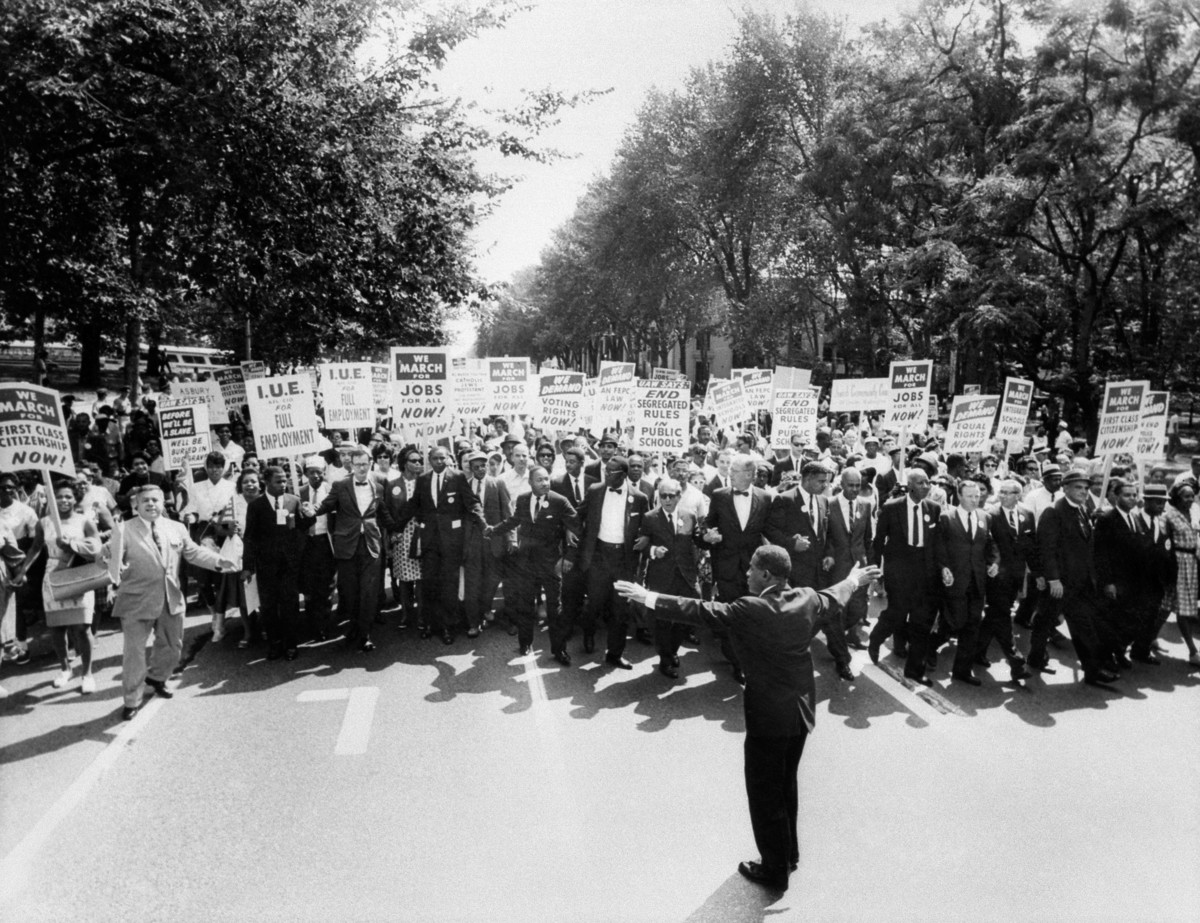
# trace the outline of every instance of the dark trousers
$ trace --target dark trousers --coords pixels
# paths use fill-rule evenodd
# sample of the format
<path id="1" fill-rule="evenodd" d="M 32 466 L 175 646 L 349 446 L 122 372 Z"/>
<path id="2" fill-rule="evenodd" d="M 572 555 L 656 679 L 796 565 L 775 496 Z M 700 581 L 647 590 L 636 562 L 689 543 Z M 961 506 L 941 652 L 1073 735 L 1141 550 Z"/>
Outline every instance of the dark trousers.
<path id="1" fill-rule="evenodd" d="M 666 619 L 656 618 L 653 622 L 653 634 L 655 647 L 662 663 L 671 662 L 678 654 L 679 649 L 688 632 L 689 626 L 685 624 L 671 621 Z M 696 586 L 687 582 L 679 572 L 674 571 L 670 580 L 661 582 L 655 581 L 653 586 L 647 581 L 647 589 L 657 593 L 688 598 L 699 598 Z"/>
<path id="2" fill-rule="evenodd" d="M 495 596 L 503 571 L 503 559 L 495 557 L 488 542 L 484 541 L 483 547 L 469 549 L 464 567 L 464 609 L 469 628 L 479 629 L 487 612 L 491 610 Z"/>
<path id="3" fill-rule="evenodd" d="M 562 578 L 560 614 L 563 633 L 562 638 L 556 638 L 552 628 L 551 639 L 552 646 L 557 643 L 560 646 L 556 650 L 564 646 L 572 634 L 574 624 L 584 624 L 584 609 L 587 587 L 587 575 L 576 564 L 571 571 L 564 573 Z"/>
<path id="4" fill-rule="evenodd" d="M 935 634 L 931 636 L 930 643 L 934 652 L 952 636 L 958 639 L 952 671 L 956 673 L 970 673 L 977 649 L 980 630 L 983 618 L 984 597 L 983 592 L 972 579 L 965 595 L 945 598 L 943 602 L 944 611 Z"/>
<path id="5" fill-rule="evenodd" d="M 633 580 L 635 576 L 632 556 L 626 552 L 624 546 L 598 543 L 586 574 L 587 598 L 583 615 L 583 629 L 586 634 L 593 634 L 598 620 L 603 618 L 607 623 L 606 656 L 619 657 L 624 652 L 629 616 L 629 604 L 613 589 L 617 580 Z"/>
<path id="6" fill-rule="evenodd" d="M 716 581 L 716 600 L 720 602 L 731 602 L 749 593 L 746 577 L 743 573 L 737 580 L 720 579 Z M 724 629 L 714 628 L 713 633 L 720 643 L 722 654 L 726 659 L 736 670 L 740 670 L 740 664 L 730 638 L 728 631 Z"/>
<path id="7" fill-rule="evenodd" d="M 786 873 L 790 864 L 799 860 L 797 827 L 798 809 L 798 793 L 797 772 L 807 735 L 804 730 L 800 735 L 783 737 L 764 737 L 747 735 L 744 746 L 744 771 L 752 827 L 762 864 L 771 870 Z"/>
<path id="8" fill-rule="evenodd" d="M 460 562 L 456 557 L 446 555 L 434 546 L 427 550 L 422 562 L 423 572 L 429 574 L 422 582 L 423 591 L 422 598 L 427 604 L 426 613 L 429 628 L 436 633 L 453 631 L 459 622 L 459 574 Z"/>
<path id="9" fill-rule="evenodd" d="M 1136 657 L 1146 657 L 1152 653 L 1152 648 L 1162 624 L 1160 614 L 1164 592 L 1160 589 L 1144 597 L 1143 604 L 1143 609 L 1139 612 L 1137 628 L 1131 641 L 1131 654 Z"/>
<path id="10" fill-rule="evenodd" d="M 323 631 L 328 633 L 332 628 L 332 598 L 337 570 L 337 562 L 334 556 L 328 535 L 310 536 L 306 541 L 300 558 L 300 574 L 301 588 L 305 598 L 305 619 L 307 631 L 313 635 Z"/>
<path id="11" fill-rule="evenodd" d="M 983 621 L 980 627 L 975 652 L 976 658 L 985 658 L 992 640 L 995 640 L 1010 663 L 1024 660 L 1017 654 L 1014 638 L 1012 609 L 1021 585 L 1005 581 L 994 580 L 989 582 L 986 595 L 986 607 Z"/>
<path id="12" fill-rule="evenodd" d="M 379 607 L 379 585 L 378 572 L 382 565 L 382 557 L 370 555 L 365 539 L 360 539 L 352 557 L 337 560 L 337 581 L 339 597 L 338 614 L 352 623 L 347 636 L 365 641 L 370 638 L 372 624 Z"/>
<path id="13" fill-rule="evenodd" d="M 870 587 L 864 586 L 855 590 L 842 613 L 842 625 L 844 632 L 848 635 L 854 630 L 856 626 L 866 621 L 868 615 L 869 605 L 868 591 Z"/>
<path id="14" fill-rule="evenodd" d="M 880 644 L 891 635 L 907 640 L 908 650 L 904 673 L 911 678 L 923 676 L 925 671 L 924 661 L 935 613 L 932 602 L 922 588 L 910 588 L 898 583 L 885 581 L 885 589 L 888 599 L 888 606 L 881 614 L 870 634 L 871 643 Z"/>
<path id="15" fill-rule="evenodd" d="M 256 570 L 260 599 L 260 609 L 272 647 L 277 648 L 292 649 L 298 645 L 299 627 L 298 559 L 280 555 L 270 555 L 261 559 Z"/>
<path id="16" fill-rule="evenodd" d="M 513 555 L 512 570 L 511 600 L 508 610 L 511 619 L 518 629 L 518 644 L 523 647 L 531 645 L 537 625 L 538 600 L 544 590 L 546 601 L 546 616 L 550 631 L 552 652 L 557 653 L 565 642 L 567 632 L 562 623 L 560 604 L 561 580 L 555 570 L 558 560 L 557 551 L 530 544 Z"/>
<path id="17" fill-rule="evenodd" d="M 1090 674 L 1101 668 L 1102 655 L 1100 637 L 1097 633 L 1097 620 L 1100 608 L 1098 598 L 1093 590 L 1065 586 L 1063 598 L 1055 599 L 1046 591 L 1045 598 L 1038 608 L 1034 618 L 1030 644 L 1029 660 L 1038 666 L 1046 662 L 1046 645 L 1055 628 L 1060 612 L 1065 617 L 1075 651 L 1085 674 Z"/>

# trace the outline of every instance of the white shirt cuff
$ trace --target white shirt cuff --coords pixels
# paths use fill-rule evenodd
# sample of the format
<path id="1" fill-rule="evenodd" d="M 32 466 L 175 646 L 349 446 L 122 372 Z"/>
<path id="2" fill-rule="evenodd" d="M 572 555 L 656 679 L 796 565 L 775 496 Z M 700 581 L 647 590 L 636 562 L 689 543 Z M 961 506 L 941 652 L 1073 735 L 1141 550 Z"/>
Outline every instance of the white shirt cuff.
<path id="1" fill-rule="evenodd" d="M 660 594 L 653 592 L 647 592 L 647 594 L 643 605 L 648 609 L 652 610 L 656 608 L 656 603 Z"/>

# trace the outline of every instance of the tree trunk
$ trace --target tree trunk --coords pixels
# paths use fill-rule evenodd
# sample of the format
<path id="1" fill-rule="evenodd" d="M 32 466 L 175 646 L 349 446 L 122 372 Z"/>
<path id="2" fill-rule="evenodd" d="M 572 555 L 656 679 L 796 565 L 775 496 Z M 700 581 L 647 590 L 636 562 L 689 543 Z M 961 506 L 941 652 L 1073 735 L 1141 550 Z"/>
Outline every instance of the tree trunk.
<path id="1" fill-rule="evenodd" d="M 80 386 L 87 388 L 97 388 L 103 384 L 101 360 L 102 360 L 102 339 L 100 326 L 95 320 L 80 326 L 77 332 L 81 348 L 81 357 L 79 379 Z"/>
<path id="2" fill-rule="evenodd" d="M 136 293 L 140 293 L 142 288 L 142 260 L 141 249 L 143 190 L 141 186 L 135 184 L 129 189 L 127 230 L 131 288 Z M 140 344 L 142 328 L 141 305 L 135 303 L 126 324 L 125 341 L 124 382 L 129 388 L 131 396 L 136 400 L 139 394 L 138 381 Z"/>

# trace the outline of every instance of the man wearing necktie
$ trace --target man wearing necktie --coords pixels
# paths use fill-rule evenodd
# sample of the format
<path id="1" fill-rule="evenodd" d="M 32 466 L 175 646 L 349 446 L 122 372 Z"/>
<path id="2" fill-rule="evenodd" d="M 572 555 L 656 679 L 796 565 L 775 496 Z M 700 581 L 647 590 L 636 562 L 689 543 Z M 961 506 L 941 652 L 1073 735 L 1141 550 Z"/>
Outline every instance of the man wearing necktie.
<path id="1" fill-rule="evenodd" d="M 459 598 L 460 568 L 463 567 L 468 519 L 473 519 L 475 528 L 486 527 L 480 499 L 473 491 L 465 475 L 447 467 L 448 453 L 444 447 L 436 446 L 428 454 L 430 469 L 419 477 L 413 495 L 402 508 L 396 530 L 401 532 L 412 518 L 417 517 L 423 566 L 427 575 L 423 581 L 430 622 L 422 637 L 428 637 L 431 631 L 440 634 L 444 644 L 452 644 L 454 630 L 459 621 Z"/>
<path id="2" fill-rule="evenodd" d="M 585 508 L 584 504 L 588 490 L 598 481 L 585 472 L 586 455 L 583 449 L 575 445 L 563 449 L 563 459 L 566 471 L 551 479 L 550 490 L 566 498 L 581 517 L 581 524 Z M 568 627 L 568 637 L 573 630 L 573 625 L 581 620 L 586 596 L 586 576 L 579 566 L 580 543 L 568 547 L 565 558 L 573 564 L 571 570 L 564 570 L 561 591 L 561 615 Z"/>
<path id="3" fill-rule="evenodd" d="M 959 506 L 943 509 L 935 536 L 935 558 L 943 589 L 943 603 L 939 630 L 929 643 L 927 668 L 936 661 L 937 648 L 953 634 L 958 640 L 952 673 L 953 679 L 975 686 L 981 685 L 981 681 L 973 675 L 972 668 L 976 652 L 988 579 L 996 576 L 999 569 L 999 554 L 989 530 L 988 514 L 980 509 L 982 486 L 974 480 L 963 480 L 958 487 Z"/>
<path id="4" fill-rule="evenodd" d="M 1101 605 L 1106 623 L 1118 640 L 1119 648 L 1114 655 L 1118 668 L 1128 668 L 1132 665 L 1125 652 L 1127 647 L 1146 633 L 1148 626 L 1156 620 L 1162 593 L 1154 562 L 1154 538 L 1151 527 L 1138 508 L 1138 490 L 1135 484 L 1122 478 L 1113 478 L 1110 484 L 1110 496 L 1115 504 L 1096 518 L 1094 539 L 1097 572 L 1102 580 L 1103 599 Z"/>
<path id="5" fill-rule="evenodd" d="M 689 598 L 699 598 L 698 570 L 696 560 L 697 547 L 695 515 L 679 509 L 682 492 L 681 482 L 666 476 L 657 485 L 658 507 L 645 516 L 641 528 L 641 535 L 647 538 L 649 545 L 645 552 L 646 562 L 643 582 L 647 589 L 656 593 Z M 654 641 L 659 657 L 658 671 L 672 680 L 678 677 L 678 651 L 687 631 L 686 625 L 657 617 L 654 621 Z"/>
<path id="6" fill-rule="evenodd" d="M 846 577 L 855 565 L 867 567 L 873 535 L 872 508 L 870 500 L 861 497 L 862 474 L 852 466 L 842 470 L 840 481 L 841 491 L 829 501 L 823 567 L 826 583 L 837 583 Z M 857 626 L 866 621 L 869 605 L 867 586 L 854 591 L 842 614 L 841 623 L 848 646 L 865 649 L 865 644 L 859 640 Z"/>
<path id="7" fill-rule="evenodd" d="M 980 628 L 975 654 L 975 664 L 985 667 L 989 665 L 988 650 L 992 640 L 996 640 L 1008 661 L 1013 682 L 1029 677 L 1024 658 L 1016 649 L 1013 628 L 1013 606 L 1025 582 L 1027 568 L 1036 569 L 1036 543 L 1035 524 L 1032 514 L 1019 504 L 1022 488 L 1016 480 L 1002 480 L 997 485 L 999 505 L 989 509 L 989 529 L 999 554 L 999 568 L 996 576 L 987 582 L 984 618 Z M 1029 592 L 1035 592 L 1030 578 Z"/>
<path id="8" fill-rule="evenodd" d="M 145 684 L 165 698 L 173 697 L 165 684 L 178 663 L 182 648 L 186 601 L 180 581 L 180 557 L 193 565 L 227 573 L 237 570 L 235 563 L 194 542 L 183 524 L 169 520 L 163 515 L 164 497 L 161 487 L 149 485 L 139 489 L 131 498 L 136 516 L 125 525 L 120 582 L 114 602 L 113 616 L 122 620 L 124 638 L 122 668 L 124 704 L 122 719 L 128 720 L 135 716 L 142 702 Z M 145 648 L 152 629 L 155 637 L 148 670 Z M 111 545 L 105 545 L 101 555 L 106 559 L 111 555 Z"/>
<path id="9" fill-rule="evenodd" d="M 504 561 L 509 549 L 509 541 L 502 535 L 487 536 L 475 517 L 468 517 L 464 553 L 464 607 L 468 625 L 467 635 L 472 638 L 478 635 L 485 617 L 492 607 L 496 591 L 502 578 Z M 471 489 L 480 502 L 485 525 L 498 525 L 507 517 L 511 504 L 507 488 L 501 479 L 487 475 L 487 454 L 477 451 L 466 457 Z"/>

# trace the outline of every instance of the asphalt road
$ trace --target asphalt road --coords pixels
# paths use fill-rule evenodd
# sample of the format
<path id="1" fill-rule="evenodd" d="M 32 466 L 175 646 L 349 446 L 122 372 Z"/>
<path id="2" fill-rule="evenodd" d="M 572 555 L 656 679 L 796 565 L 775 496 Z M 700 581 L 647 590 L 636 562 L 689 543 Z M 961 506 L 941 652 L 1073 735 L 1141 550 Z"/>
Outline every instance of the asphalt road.
<path id="1" fill-rule="evenodd" d="M 918 696 L 895 679 L 894 657 L 875 668 L 858 652 L 855 684 L 840 683 L 818 649 L 819 723 L 801 762 L 801 866 L 784 896 L 742 881 L 735 864 L 754 855 L 741 780 L 741 696 L 711 644 L 685 649 L 678 683 L 658 676 L 651 648 L 630 643 L 634 672 L 616 671 L 579 652 L 568 670 L 550 660 L 544 633 L 532 658 L 518 658 L 514 639 L 494 629 L 449 647 L 388 628 L 376 653 L 360 655 L 335 642 L 305 649 L 295 663 L 265 661 L 258 651 L 208 643 L 202 618 L 189 619 L 189 660 L 173 700 L 153 700 L 132 723 L 119 722 L 119 635 L 108 621 L 100 636 L 97 695 L 51 689 L 52 662 L 4 669 L 0 726 L 0 921 L 343 921 L 712 921 L 1190 921 L 1200 919 L 1200 712 L 1197 674 L 1189 674 L 1174 625 L 1165 631 L 1166 662 L 1159 668 L 1138 665 L 1110 692 L 1080 685 L 1065 651 L 1058 672 L 1015 688 L 999 663 L 979 690 L 947 682 L 950 652 L 944 652 L 934 691 Z"/>

